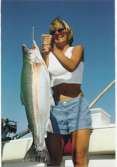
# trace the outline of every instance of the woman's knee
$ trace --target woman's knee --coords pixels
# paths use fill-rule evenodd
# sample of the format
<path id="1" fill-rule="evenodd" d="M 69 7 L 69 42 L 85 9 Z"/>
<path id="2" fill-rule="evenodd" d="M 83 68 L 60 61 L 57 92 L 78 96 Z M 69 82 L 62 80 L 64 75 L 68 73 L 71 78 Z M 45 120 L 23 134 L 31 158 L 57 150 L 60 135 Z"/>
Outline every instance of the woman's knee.
<path id="1" fill-rule="evenodd" d="M 74 151 L 73 154 L 73 158 L 72 156 L 74 164 L 76 165 L 83 166 L 81 165 L 86 165 L 88 162 L 88 154 L 87 150 L 82 150 L 78 151 Z"/>

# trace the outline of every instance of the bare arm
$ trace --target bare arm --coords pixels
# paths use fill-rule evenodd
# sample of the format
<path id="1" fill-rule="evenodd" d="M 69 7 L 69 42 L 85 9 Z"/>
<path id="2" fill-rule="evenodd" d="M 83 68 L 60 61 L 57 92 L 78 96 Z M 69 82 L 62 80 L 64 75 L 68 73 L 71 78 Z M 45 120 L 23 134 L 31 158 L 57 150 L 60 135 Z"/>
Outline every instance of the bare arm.
<path id="1" fill-rule="evenodd" d="M 73 72 L 79 64 L 80 62 L 83 58 L 83 52 L 84 50 L 82 46 L 80 45 L 76 45 L 78 46 L 75 46 L 72 52 L 72 54 L 71 58 L 66 57 L 63 52 L 64 51 L 62 51 L 56 47 L 53 49 L 53 52 L 56 57 L 59 61 L 64 67 L 64 69 L 65 67 L 68 71 Z"/>

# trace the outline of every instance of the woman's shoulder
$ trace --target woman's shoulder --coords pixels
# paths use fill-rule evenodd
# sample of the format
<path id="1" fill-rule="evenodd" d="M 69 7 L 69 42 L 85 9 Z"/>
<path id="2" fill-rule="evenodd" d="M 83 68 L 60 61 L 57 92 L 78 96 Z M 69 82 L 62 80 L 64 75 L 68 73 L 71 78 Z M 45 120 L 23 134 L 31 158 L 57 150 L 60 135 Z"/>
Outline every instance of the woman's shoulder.
<path id="1" fill-rule="evenodd" d="M 73 48 L 72 52 L 84 52 L 84 46 L 81 44 L 77 44 L 73 46 Z"/>
<path id="2" fill-rule="evenodd" d="M 84 45 L 82 44 L 75 44 L 77 45 L 71 46 L 75 49 L 83 49 L 84 51 Z"/>

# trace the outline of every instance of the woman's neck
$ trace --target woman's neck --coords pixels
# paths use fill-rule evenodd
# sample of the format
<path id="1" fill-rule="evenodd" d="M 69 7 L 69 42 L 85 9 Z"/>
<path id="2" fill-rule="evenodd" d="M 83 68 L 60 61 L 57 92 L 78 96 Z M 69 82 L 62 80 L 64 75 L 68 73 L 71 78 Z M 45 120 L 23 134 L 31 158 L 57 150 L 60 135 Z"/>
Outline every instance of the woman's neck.
<path id="1" fill-rule="evenodd" d="M 55 47 L 56 47 L 64 52 L 66 51 L 66 49 L 70 47 L 69 44 L 66 44 L 61 46 L 55 45 Z"/>

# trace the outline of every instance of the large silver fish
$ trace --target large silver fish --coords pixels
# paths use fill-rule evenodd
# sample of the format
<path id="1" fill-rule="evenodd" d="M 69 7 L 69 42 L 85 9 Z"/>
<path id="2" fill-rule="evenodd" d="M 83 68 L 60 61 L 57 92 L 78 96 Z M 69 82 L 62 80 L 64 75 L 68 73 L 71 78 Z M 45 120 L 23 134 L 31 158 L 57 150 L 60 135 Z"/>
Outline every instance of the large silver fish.
<path id="1" fill-rule="evenodd" d="M 47 67 L 42 57 L 39 49 L 35 41 L 33 41 L 33 45 L 34 47 L 33 49 L 29 49 L 26 45 L 22 45 L 23 53 L 23 64 L 21 76 L 21 98 L 22 102 L 25 107 L 27 117 L 29 126 L 30 131 L 31 130 L 33 137 L 33 141 L 36 151 L 43 151 L 45 148 L 45 139 L 49 125 L 51 130 L 50 117 L 50 106 L 52 102 L 52 98 L 50 86 L 50 82 L 49 73 L 47 69 Z"/>

